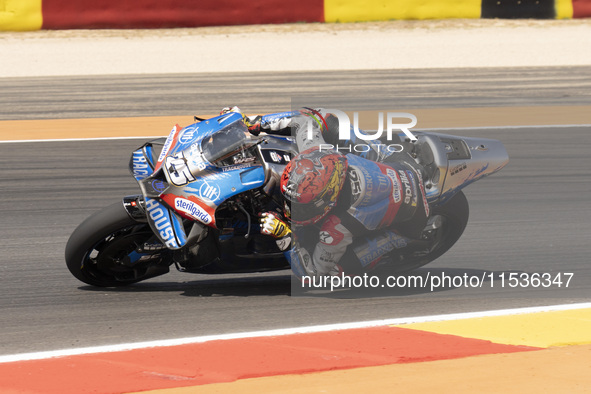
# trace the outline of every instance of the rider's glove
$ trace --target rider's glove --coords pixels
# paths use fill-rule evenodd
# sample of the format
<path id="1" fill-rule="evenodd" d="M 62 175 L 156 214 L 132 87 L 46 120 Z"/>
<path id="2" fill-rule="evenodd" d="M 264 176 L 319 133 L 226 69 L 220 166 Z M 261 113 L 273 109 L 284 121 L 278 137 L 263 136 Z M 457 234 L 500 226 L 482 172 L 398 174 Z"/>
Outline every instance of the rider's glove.
<path id="1" fill-rule="evenodd" d="M 226 107 L 221 110 L 220 115 L 223 115 L 232 112 L 238 113 L 242 115 L 244 123 L 245 123 L 251 133 L 256 136 L 260 133 L 261 129 L 261 122 L 262 116 L 255 116 L 249 117 L 243 114 L 240 108 L 236 106 Z"/>
<path id="2" fill-rule="evenodd" d="M 291 245 L 292 234 L 290 228 L 276 213 L 270 212 L 262 213 L 259 219 L 262 234 L 269 235 L 275 238 L 278 248 L 283 251 L 290 249 Z"/>
<path id="3" fill-rule="evenodd" d="M 242 112 L 239 107 L 235 106 L 229 107 L 225 107 L 221 110 L 220 115 L 223 115 L 232 112 L 240 113 L 243 116 Z"/>
<path id="4" fill-rule="evenodd" d="M 260 134 L 261 130 L 261 124 L 262 116 L 258 115 L 259 116 L 254 116 L 248 117 L 244 116 L 243 119 L 244 119 L 244 123 L 247 125 L 248 129 L 252 134 L 256 136 Z"/>

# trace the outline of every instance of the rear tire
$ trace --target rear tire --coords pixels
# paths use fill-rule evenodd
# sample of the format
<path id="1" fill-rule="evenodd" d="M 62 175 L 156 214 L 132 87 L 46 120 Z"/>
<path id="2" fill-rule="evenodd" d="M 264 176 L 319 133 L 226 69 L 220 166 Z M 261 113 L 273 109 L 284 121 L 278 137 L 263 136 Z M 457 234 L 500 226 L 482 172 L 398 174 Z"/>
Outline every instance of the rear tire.
<path id="1" fill-rule="evenodd" d="M 169 272 L 170 252 L 165 248 L 148 252 L 137 253 L 136 249 L 155 236 L 147 223 L 140 223 L 130 217 L 123 206 L 122 202 L 118 202 L 107 207 L 89 217 L 76 228 L 70 237 L 66 246 L 65 253 L 66 264 L 73 276 L 83 282 L 94 286 L 107 287 L 128 285 Z"/>
<path id="2" fill-rule="evenodd" d="M 392 261 L 377 270 L 390 274 L 410 271 L 425 265 L 435 260 L 448 251 L 459 239 L 463 233 L 468 222 L 469 214 L 469 204 L 463 192 L 459 191 L 449 200 L 444 205 L 434 208 L 431 216 L 440 215 L 443 220 L 443 224 L 441 228 L 436 231 L 441 231 L 441 238 L 432 250 L 427 253 L 422 253 L 418 252 L 391 257 Z"/>

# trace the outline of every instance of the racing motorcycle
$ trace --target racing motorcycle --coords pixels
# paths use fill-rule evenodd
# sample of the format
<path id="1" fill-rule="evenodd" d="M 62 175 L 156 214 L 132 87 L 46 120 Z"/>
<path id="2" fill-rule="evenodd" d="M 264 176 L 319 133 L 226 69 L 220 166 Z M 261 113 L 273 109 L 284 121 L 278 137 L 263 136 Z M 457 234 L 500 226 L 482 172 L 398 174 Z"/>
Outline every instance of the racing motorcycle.
<path id="1" fill-rule="evenodd" d="M 106 287 L 127 285 L 167 273 L 173 263 L 179 271 L 202 274 L 247 273 L 289 269 L 289 264 L 271 236 L 261 235 L 257 218 L 260 212 L 280 211 L 283 204 L 279 188 L 281 175 L 286 165 L 295 155 L 294 140 L 290 137 L 250 133 L 239 113 L 230 113 L 209 119 L 194 118 L 197 122 L 183 128 L 176 125 L 166 139 L 160 138 L 146 143 L 132 153 L 129 165 L 130 171 L 139 184 L 141 194 L 130 196 L 90 216 L 75 229 L 66 245 L 65 256 L 68 269 L 79 280 L 90 285 Z M 400 251 L 393 247 L 381 258 L 390 271 L 403 272 L 425 265 L 445 253 L 460 237 L 468 221 L 468 203 L 462 189 L 472 182 L 499 171 L 508 161 L 508 155 L 501 142 L 489 139 L 460 137 L 426 132 L 413 132 L 418 139 L 413 142 L 405 141 L 404 148 L 430 175 L 424 179 L 426 195 L 431 211 L 430 219 L 419 240 L 411 240 Z M 386 246 L 393 244 L 391 236 L 382 236 L 379 241 Z"/>

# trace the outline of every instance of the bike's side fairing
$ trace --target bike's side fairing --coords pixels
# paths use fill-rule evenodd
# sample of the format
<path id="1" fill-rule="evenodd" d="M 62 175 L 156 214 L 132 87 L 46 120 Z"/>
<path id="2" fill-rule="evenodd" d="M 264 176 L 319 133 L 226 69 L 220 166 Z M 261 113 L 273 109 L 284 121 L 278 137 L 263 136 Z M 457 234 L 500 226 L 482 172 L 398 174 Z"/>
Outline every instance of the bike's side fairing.
<path id="1" fill-rule="evenodd" d="M 178 249 L 185 245 L 187 241 L 187 237 L 184 230 L 181 218 L 172 210 L 157 200 L 152 198 L 146 198 L 145 201 L 146 208 L 148 215 L 148 222 L 154 232 L 169 249 Z"/>
<path id="2" fill-rule="evenodd" d="M 265 179 L 265 171 L 262 164 L 254 157 L 244 157 L 242 162 L 229 163 L 225 160 L 222 164 L 209 162 L 203 148 L 208 138 L 207 143 L 215 142 L 215 133 L 228 128 L 234 133 L 248 133 L 239 114 L 232 113 L 190 125 L 182 129 L 177 126 L 171 131 L 157 160 L 155 160 L 155 150 L 150 143 L 133 152 L 130 167 L 131 172 L 140 185 L 146 204 L 148 222 L 158 237 L 171 249 L 179 249 L 187 244 L 187 237 L 183 224 L 183 218 L 216 228 L 215 212 L 221 203 L 233 196 L 264 185 Z"/>

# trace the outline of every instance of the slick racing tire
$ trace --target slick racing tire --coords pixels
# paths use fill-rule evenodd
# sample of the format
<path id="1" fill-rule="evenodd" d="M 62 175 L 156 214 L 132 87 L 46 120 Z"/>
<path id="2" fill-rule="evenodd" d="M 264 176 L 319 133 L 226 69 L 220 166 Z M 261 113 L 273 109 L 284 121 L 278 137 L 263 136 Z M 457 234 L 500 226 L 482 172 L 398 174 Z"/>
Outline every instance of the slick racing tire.
<path id="1" fill-rule="evenodd" d="M 434 231 L 432 235 L 435 239 L 428 249 L 423 249 L 419 247 L 416 251 L 391 257 L 389 262 L 377 270 L 381 272 L 390 274 L 410 271 L 425 265 L 435 260 L 448 251 L 459 239 L 463 233 L 468 222 L 469 214 L 469 204 L 463 192 L 461 190 L 443 205 L 433 209 L 431 216 L 440 216 L 442 223 L 441 227 Z"/>
<path id="2" fill-rule="evenodd" d="M 89 217 L 76 228 L 68 240 L 65 251 L 65 258 L 67 266 L 74 277 L 89 285 L 104 287 L 123 286 L 163 274 L 169 271 L 170 252 L 163 247 L 148 252 L 137 249 L 155 237 L 148 224 L 138 222 L 130 217 L 124 207 L 121 201 L 105 208 Z"/>

